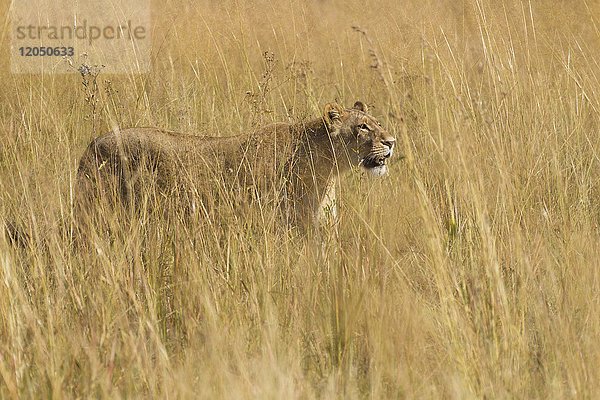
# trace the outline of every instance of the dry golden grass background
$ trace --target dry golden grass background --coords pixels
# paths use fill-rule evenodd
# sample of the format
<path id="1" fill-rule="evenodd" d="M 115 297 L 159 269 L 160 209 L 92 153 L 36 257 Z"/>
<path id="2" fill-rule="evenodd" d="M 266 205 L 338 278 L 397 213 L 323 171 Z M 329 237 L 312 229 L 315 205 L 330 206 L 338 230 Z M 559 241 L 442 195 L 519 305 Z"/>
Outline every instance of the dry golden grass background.
<path id="1" fill-rule="evenodd" d="M 18 222 L 33 239 L 20 251 L 0 238 L 0 398 L 483 398 L 597 398 L 600 394 L 600 209 L 599 108 L 600 4 L 589 1 L 392 1 L 370 2 L 350 0 L 225 2 L 169 0 L 153 4 L 152 72 L 146 75 L 98 75 L 96 90 L 92 76 L 10 75 L 8 57 L 0 58 L 0 218 Z M 258 124 L 318 116 L 326 102 L 337 101 L 348 106 L 359 99 L 371 104 L 372 112 L 398 139 L 398 150 L 408 157 L 393 163 L 388 176 L 375 182 L 353 173 L 342 181 L 340 236 L 323 234 L 320 244 L 293 231 L 286 237 L 227 212 L 218 223 L 190 228 L 168 220 L 150 221 L 125 229 L 111 241 L 95 238 L 93 248 L 77 251 L 57 225 L 70 220 L 77 160 L 90 140 L 116 123 L 122 127 L 153 125 L 189 133 L 224 136 L 247 131 Z M 7 20 L 3 20 L 0 47 L 7 55 L 10 42 Z"/>

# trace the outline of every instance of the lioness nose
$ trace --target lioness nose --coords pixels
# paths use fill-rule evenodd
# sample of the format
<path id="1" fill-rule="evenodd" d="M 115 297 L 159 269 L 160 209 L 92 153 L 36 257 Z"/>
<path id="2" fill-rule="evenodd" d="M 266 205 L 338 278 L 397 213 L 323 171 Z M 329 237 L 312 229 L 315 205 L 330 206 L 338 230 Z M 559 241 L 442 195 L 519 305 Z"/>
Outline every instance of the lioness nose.
<path id="1" fill-rule="evenodd" d="M 391 150 L 394 145 L 395 141 L 395 138 L 390 138 L 383 141 L 381 142 L 386 146 L 388 146 Z"/>

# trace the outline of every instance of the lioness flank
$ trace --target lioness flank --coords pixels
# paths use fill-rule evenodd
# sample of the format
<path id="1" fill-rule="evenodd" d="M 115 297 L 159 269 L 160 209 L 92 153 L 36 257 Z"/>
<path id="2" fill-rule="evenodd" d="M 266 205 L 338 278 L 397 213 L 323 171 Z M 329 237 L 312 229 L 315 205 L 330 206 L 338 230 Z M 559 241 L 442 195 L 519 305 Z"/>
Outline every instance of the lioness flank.
<path id="1" fill-rule="evenodd" d="M 345 109 L 336 103 L 326 104 L 323 116 L 313 120 L 294 124 L 276 123 L 260 128 L 252 133 L 229 137 L 205 137 L 182 134 L 155 128 L 131 128 L 108 133 L 93 140 L 80 159 L 77 177 L 76 212 L 85 214 L 97 203 L 97 199 L 108 196 L 112 203 L 138 207 L 145 189 L 152 188 L 157 200 L 171 202 L 187 213 L 199 212 L 205 213 L 213 206 L 216 191 L 222 196 L 226 187 L 226 196 L 245 198 L 249 195 L 259 198 L 266 197 L 276 202 L 289 222 L 300 225 L 321 219 L 328 213 L 335 214 L 335 192 L 338 176 L 357 165 L 377 176 L 386 174 L 386 161 L 393 153 L 395 139 L 369 114 L 365 104 L 359 101 L 350 109 Z"/>

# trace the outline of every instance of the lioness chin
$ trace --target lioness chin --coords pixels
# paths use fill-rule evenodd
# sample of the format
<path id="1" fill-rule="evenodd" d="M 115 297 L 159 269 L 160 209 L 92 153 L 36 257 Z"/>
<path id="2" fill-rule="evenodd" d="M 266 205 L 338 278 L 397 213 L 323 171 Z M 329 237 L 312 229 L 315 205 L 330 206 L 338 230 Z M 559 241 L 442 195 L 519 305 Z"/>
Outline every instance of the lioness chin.
<path id="1" fill-rule="evenodd" d="M 88 214 L 100 198 L 110 198 L 112 203 L 136 207 L 141 202 L 142 194 L 150 186 L 158 193 L 156 197 L 175 204 L 187 212 L 206 212 L 216 187 L 227 189 L 227 196 L 233 196 L 236 202 L 251 196 L 271 196 L 284 213 L 287 220 L 293 224 L 304 225 L 315 219 L 320 220 L 330 213 L 335 216 L 335 189 L 338 176 L 357 165 L 377 176 L 386 174 L 386 160 L 392 155 L 395 140 L 368 112 L 365 103 L 356 102 L 352 109 L 345 109 L 335 103 L 327 104 L 322 117 L 303 123 L 276 123 L 260 128 L 252 133 L 229 137 L 202 137 L 177 133 L 155 128 L 132 128 L 108 133 L 93 140 L 80 159 L 77 177 L 76 214 Z"/>

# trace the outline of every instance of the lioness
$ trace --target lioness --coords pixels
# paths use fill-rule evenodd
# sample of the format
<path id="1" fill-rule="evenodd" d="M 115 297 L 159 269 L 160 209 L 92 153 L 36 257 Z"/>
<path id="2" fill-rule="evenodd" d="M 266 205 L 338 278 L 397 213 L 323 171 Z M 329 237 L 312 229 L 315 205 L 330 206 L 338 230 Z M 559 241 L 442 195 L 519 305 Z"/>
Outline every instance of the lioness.
<path id="1" fill-rule="evenodd" d="M 330 212 L 335 214 L 335 187 L 339 175 L 357 165 L 379 177 L 386 172 L 386 160 L 392 155 L 395 139 L 385 131 L 373 116 L 369 115 L 365 104 L 357 100 L 352 109 L 345 109 L 335 103 L 327 104 L 322 117 L 301 124 L 275 123 L 261 128 L 252 133 L 229 137 L 204 137 L 182 134 L 155 128 L 132 128 L 108 133 L 93 140 L 80 159 L 77 177 L 78 207 L 84 210 L 100 197 L 108 196 L 126 205 L 135 205 L 140 202 L 142 191 L 151 183 L 159 197 L 176 203 L 188 212 L 209 212 L 211 199 L 225 191 L 227 196 L 243 197 L 250 195 L 260 199 L 264 196 L 283 206 L 287 220 L 300 226 L 315 218 L 321 219 Z"/>

